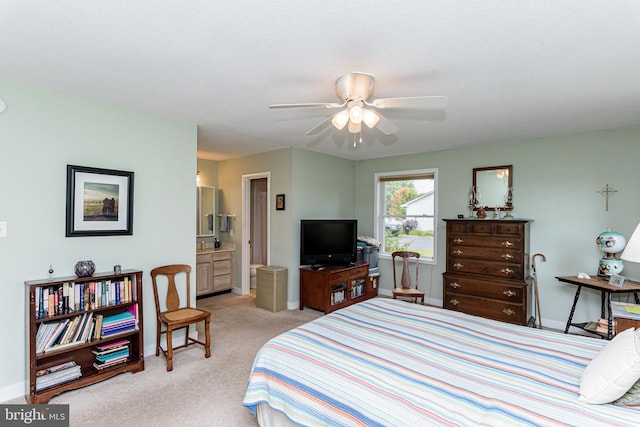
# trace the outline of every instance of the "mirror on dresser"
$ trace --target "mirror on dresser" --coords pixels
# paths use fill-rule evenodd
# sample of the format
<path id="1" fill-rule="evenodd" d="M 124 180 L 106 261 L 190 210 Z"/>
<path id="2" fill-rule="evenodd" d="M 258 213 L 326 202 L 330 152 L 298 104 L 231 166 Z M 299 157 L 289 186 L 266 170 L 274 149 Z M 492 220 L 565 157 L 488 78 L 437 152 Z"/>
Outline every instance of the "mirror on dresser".
<path id="1" fill-rule="evenodd" d="M 503 166 L 496 166 L 476 168 L 473 169 L 473 187 L 476 210 L 478 206 L 485 206 L 485 210 L 495 210 L 497 206 L 499 210 L 509 211 L 513 209 L 513 205 L 512 201 L 513 195 L 513 169 L 512 165 L 505 165 Z"/>
<path id="2" fill-rule="evenodd" d="M 197 186 L 197 228 L 196 233 L 197 237 L 210 237 L 215 236 L 216 199 L 216 188 L 208 186 Z"/>

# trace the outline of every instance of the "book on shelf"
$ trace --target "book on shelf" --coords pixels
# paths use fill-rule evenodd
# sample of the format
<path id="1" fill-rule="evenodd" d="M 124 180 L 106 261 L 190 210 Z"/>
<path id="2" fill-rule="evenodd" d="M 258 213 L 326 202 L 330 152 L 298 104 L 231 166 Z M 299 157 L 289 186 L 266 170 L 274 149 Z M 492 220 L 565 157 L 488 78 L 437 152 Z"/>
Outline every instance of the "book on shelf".
<path id="1" fill-rule="evenodd" d="M 96 369 L 100 370 L 115 365 L 126 362 L 129 358 L 130 354 L 129 344 L 129 340 L 121 340 L 119 341 L 98 346 L 92 351 L 95 354 L 96 360 L 93 365 Z"/>
<path id="2" fill-rule="evenodd" d="M 109 337 L 109 336 L 138 329 L 137 308 L 137 304 L 127 307 L 127 310 L 110 316 L 102 317 L 101 338 Z"/>
<path id="3" fill-rule="evenodd" d="M 41 390 L 47 388 L 82 377 L 81 367 L 77 365 L 74 361 L 70 361 L 49 368 L 38 370 L 36 373 L 36 390 Z"/>
<path id="4" fill-rule="evenodd" d="M 35 314 L 37 319 L 91 310 L 99 308 L 133 302 L 135 298 L 136 275 L 124 277 L 118 280 L 104 280 L 78 283 L 72 282 L 65 282 L 61 284 L 37 287 L 35 291 L 35 303 L 36 307 Z"/>
<path id="5" fill-rule="evenodd" d="M 92 333 L 95 329 L 94 312 L 88 312 L 70 319 L 64 319 L 58 322 L 45 323 L 41 323 L 36 334 L 36 353 L 52 351 L 61 349 L 84 343 L 96 339 Z"/>
<path id="6" fill-rule="evenodd" d="M 600 318 L 598 321 L 594 321 L 588 322 L 582 327 L 586 331 L 601 335 L 608 335 L 608 319 L 604 318 Z M 615 318 L 612 322 L 612 333 L 615 333 L 616 329 L 616 323 Z"/>

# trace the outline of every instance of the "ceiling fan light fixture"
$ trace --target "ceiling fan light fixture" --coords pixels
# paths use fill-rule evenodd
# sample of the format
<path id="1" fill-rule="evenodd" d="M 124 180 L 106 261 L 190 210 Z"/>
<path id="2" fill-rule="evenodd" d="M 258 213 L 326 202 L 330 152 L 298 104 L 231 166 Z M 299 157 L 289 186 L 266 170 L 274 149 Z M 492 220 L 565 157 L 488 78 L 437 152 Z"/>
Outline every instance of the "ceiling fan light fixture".
<path id="1" fill-rule="evenodd" d="M 374 111 L 366 109 L 364 111 L 363 120 L 366 125 L 370 128 L 374 128 L 376 126 L 380 119 L 379 115 Z"/>
<path id="2" fill-rule="evenodd" d="M 345 126 L 349 121 L 350 113 L 349 115 L 349 110 L 345 109 L 334 115 L 332 120 L 332 124 L 339 130 L 343 129 Z"/>
<path id="3" fill-rule="evenodd" d="M 362 107 L 358 105 L 354 105 L 356 106 L 351 107 L 349 112 L 349 116 L 350 122 L 352 122 L 356 124 L 360 124 L 362 121 L 364 117 L 364 112 Z"/>
<path id="4" fill-rule="evenodd" d="M 356 134 L 361 132 L 361 122 L 357 123 L 355 123 L 351 121 L 349 121 L 348 126 L 348 131 L 353 134 Z"/>

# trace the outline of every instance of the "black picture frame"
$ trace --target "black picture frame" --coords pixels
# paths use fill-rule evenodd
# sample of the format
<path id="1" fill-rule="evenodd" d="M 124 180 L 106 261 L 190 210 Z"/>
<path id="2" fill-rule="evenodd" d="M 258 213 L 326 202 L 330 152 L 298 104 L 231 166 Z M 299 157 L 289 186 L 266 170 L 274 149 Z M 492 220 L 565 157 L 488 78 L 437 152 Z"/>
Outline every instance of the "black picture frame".
<path id="1" fill-rule="evenodd" d="M 276 197 L 276 210 L 285 210 L 285 195 L 283 194 L 277 194 Z"/>
<path id="2" fill-rule="evenodd" d="M 89 167 L 73 165 L 67 165 L 66 218 L 66 237 L 100 236 L 133 235 L 133 198 L 134 172 Z"/>

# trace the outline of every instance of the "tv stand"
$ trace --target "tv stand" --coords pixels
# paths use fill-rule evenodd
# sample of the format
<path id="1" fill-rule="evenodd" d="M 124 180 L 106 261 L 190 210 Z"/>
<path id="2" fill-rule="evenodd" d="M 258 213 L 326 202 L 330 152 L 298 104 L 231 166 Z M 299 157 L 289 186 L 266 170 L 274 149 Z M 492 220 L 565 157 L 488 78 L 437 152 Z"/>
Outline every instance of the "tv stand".
<path id="1" fill-rule="evenodd" d="M 313 270 L 319 271 L 331 269 L 342 268 L 347 268 L 356 265 L 356 264 L 351 263 L 353 264 L 341 264 L 343 265 L 337 264 L 316 264 L 309 267 Z"/>
<path id="2" fill-rule="evenodd" d="M 377 296 L 378 291 L 377 284 L 377 278 L 370 278 L 368 274 L 369 264 L 357 264 L 352 266 L 313 266 L 300 268 L 300 310 L 307 307 L 322 311 L 326 314 L 331 312 L 365 300 Z"/>

